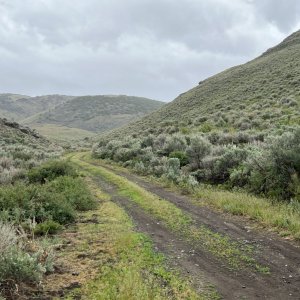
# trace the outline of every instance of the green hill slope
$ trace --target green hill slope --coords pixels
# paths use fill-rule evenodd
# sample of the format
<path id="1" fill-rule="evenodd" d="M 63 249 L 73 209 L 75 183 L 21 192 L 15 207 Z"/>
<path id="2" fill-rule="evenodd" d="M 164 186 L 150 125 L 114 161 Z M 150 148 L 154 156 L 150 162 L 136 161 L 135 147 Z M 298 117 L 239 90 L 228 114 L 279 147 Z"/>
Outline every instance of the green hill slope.
<path id="1" fill-rule="evenodd" d="M 11 119 L 15 121 L 19 122 L 26 118 L 38 113 L 51 109 L 58 105 L 63 103 L 75 97 L 70 96 L 58 95 L 51 95 L 32 97 L 23 95 L 13 94 L 0 94 L 0 117 L 5 118 Z"/>
<path id="2" fill-rule="evenodd" d="M 181 127 L 186 127 L 193 131 L 227 131 L 250 130 L 263 131 L 282 126 L 300 124 L 299 102 L 300 98 L 300 30 L 289 37 L 276 47 L 272 48 L 256 59 L 245 64 L 227 70 L 203 81 L 199 85 L 178 97 L 174 101 L 135 123 L 116 131 L 114 135 L 120 135 L 141 132 L 150 129 L 154 132 L 160 132 L 170 130 L 169 126 Z"/>
<path id="3" fill-rule="evenodd" d="M 244 188 L 248 191 L 276 199 L 300 202 L 300 30 L 286 39 L 279 45 L 266 51 L 263 55 L 245 64 L 227 70 L 203 81 L 196 87 L 182 94 L 173 101 L 151 114 L 135 122 L 101 136 L 93 147 L 94 156 L 98 158 L 108 158 L 131 167 L 138 172 L 145 175 L 153 175 L 169 180 L 186 188 L 199 183 L 222 185 L 227 188 L 233 187 Z"/>
<path id="4" fill-rule="evenodd" d="M 57 106 L 53 109 L 34 116 L 24 121 L 27 124 L 34 127 L 38 127 L 44 124 L 51 124 L 63 126 L 71 128 L 76 128 L 94 132 L 101 132 L 124 125 L 135 119 L 139 118 L 161 107 L 164 103 L 144 98 L 127 96 L 106 96 L 89 96 L 77 97 L 60 105 Z"/>

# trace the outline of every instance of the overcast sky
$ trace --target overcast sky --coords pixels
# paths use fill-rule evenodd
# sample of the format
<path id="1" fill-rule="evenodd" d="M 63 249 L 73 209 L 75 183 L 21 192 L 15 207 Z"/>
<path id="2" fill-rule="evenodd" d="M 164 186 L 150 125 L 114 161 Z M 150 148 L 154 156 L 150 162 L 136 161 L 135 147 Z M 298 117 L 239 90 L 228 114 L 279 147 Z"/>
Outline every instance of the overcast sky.
<path id="1" fill-rule="evenodd" d="M 231 66 L 248 61 L 278 43 L 290 33 L 300 28 L 300 0 L 294 0 L 67 0 L 0 0 L 0 93 L 8 92 L 32 95 L 57 94 L 83 95 L 88 94 L 124 94 L 142 96 L 167 101 L 173 100 L 178 94 L 192 88 L 201 80 Z"/>

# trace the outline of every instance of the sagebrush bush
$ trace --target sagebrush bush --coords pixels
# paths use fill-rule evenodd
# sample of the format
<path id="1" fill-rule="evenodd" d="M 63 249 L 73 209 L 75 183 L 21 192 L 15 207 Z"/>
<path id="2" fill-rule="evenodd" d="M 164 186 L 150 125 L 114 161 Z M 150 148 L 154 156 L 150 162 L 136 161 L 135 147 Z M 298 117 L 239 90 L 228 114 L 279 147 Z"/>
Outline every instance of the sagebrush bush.
<path id="1" fill-rule="evenodd" d="M 93 209 L 96 207 L 96 201 L 92 195 L 90 190 L 85 183 L 81 178 L 75 178 L 68 176 L 64 176 L 59 178 L 58 178 L 50 183 L 47 188 L 49 191 L 53 191 L 53 193 L 57 193 L 61 194 L 65 202 L 69 203 L 75 210 L 81 211 L 85 211 Z"/>
<path id="2" fill-rule="evenodd" d="M 0 232 L 1 236 L 0 247 L 0 287 L 1 285 L 0 295 L 11 294 L 19 283 L 38 283 L 46 272 L 53 271 L 53 258 L 54 258 L 52 249 L 45 245 L 37 241 L 29 241 L 24 234 L 20 235 L 14 227 L 10 224 L 5 224 L 0 221 Z"/>
<path id="3" fill-rule="evenodd" d="M 138 138 L 136 134 L 132 139 L 105 142 L 100 142 L 101 146 L 94 148 L 94 157 L 109 159 L 113 159 L 125 166 L 130 166 L 138 173 L 144 175 L 152 174 L 158 177 L 163 177 L 177 184 L 181 182 L 182 175 L 193 175 L 191 181 L 196 180 L 211 184 L 224 184 L 227 188 L 240 187 L 244 188 L 251 192 L 279 199 L 299 199 L 299 157 L 300 131 L 299 127 L 285 126 L 269 132 L 245 131 L 237 131 L 227 126 L 226 133 L 209 130 L 209 133 L 198 133 L 185 134 L 181 133 L 169 134 L 163 133 L 156 136 L 152 134 Z M 241 121 L 254 122 L 256 114 L 251 112 L 226 116 L 220 112 L 214 113 L 212 117 L 221 118 L 226 122 L 231 118 Z M 170 166 L 170 162 L 176 162 L 177 166 Z M 208 124 L 206 120 L 202 125 Z M 264 126 L 270 126 L 264 122 Z M 257 109 L 261 109 L 260 105 Z"/>
<path id="4" fill-rule="evenodd" d="M 66 161 L 58 160 L 56 161 L 51 161 L 44 164 L 39 167 L 34 168 L 29 171 L 28 174 L 28 178 L 30 183 L 44 183 L 47 181 L 51 181 L 60 176 L 68 176 L 75 177 L 77 176 L 75 168 L 69 163 Z"/>
<path id="5" fill-rule="evenodd" d="M 24 222 L 29 219 L 34 220 L 38 223 L 42 223 L 47 221 L 52 220 L 61 224 L 65 224 L 73 222 L 76 216 L 76 210 L 87 210 L 95 207 L 95 200 L 81 178 L 76 178 L 65 176 L 61 176 L 50 182 L 42 185 L 32 184 L 28 185 L 21 183 L 11 186 L 0 187 L 0 209 L 2 212 L 2 217 L 10 221 L 18 224 Z"/>
<path id="6" fill-rule="evenodd" d="M 6 254 L 17 242 L 18 238 L 15 231 L 14 227 L 10 224 L 6 224 L 1 221 L 0 222 L 0 237 L 1 235 L 0 244 L 0 257 Z"/>
<path id="7" fill-rule="evenodd" d="M 211 151 L 212 147 L 208 140 L 205 139 L 200 136 L 193 136 L 191 139 L 190 144 L 186 151 L 187 152 L 187 156 L 192 166 L 196 168 L 200 168 L 201 166 L 202 161 L 206 155 L 207 156 Z"/>

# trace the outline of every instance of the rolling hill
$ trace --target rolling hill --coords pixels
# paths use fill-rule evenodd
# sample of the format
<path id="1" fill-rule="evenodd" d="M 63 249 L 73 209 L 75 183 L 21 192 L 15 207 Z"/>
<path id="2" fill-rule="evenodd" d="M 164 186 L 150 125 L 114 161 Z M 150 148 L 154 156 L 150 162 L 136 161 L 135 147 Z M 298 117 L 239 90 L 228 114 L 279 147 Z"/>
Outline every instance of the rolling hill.
<path id="1" fill-rule="evenodd" d="M 229 131 L 269 131 L 278 127 L 300 125 L 300 117 L 299 103 L 300 99 L 300 31 L 297 31 L 278 45 L 270 49 L 259 57 L 245 64 L 234 67 L 200 82 L 198 86 L 180 95 L 172 102 L 144 118 L 121 129 L 114 131 L 112 135 L 119 136 L 150 131 L 156 133 L 170 130 L 181 131 L 179 130 L 198 132 Z M 170 125 L 176 128 L 170 129 Z"/>
<path id="2" fill-rule="evenodd" d="M 4 94 L 0 94 L 0 117 L 5 118 L 11 119 L 11 120 L 19 122 L 28 117 L 40 112 L 48 110 L 75 97 L 70 96 L 58 95 L 51 95 L 32 97 L 23 95 L 13 94 Z"/>
<path id="3" fill-rule="evenodd" d="M 80 139 L 93 136 L 97 133 L 112 129 L 121 126 L 139 118 L 161 107 L 163 102 L 138 97 L 101 95 L 99 96 L 83 96 L 79 97 L 60 95 L 51 95 L 32 97 L 22 95 L 10 94 L 0 94 L 0 117 L 7 118 L 21 123 L 36 129 L 49 138 L 53 138 L 63 140 L 76 139 Z"/>
<path id="4" fill-rule="evenodd" d="M 161 107 L 164 104 L 161 102 L 144 98 L 127 96 L 107 96 L 103 95 L 99 96 L 89 96 L 77 97 L 60 105 L 57 106 L 53 109 L 34 116 L 22 122 L 37 128 L 43 124 L 53 124 L 73 128 L 77 128 L 93 132 L 101 132 L 124 125 L 135 119 L 139 118 Z"/>

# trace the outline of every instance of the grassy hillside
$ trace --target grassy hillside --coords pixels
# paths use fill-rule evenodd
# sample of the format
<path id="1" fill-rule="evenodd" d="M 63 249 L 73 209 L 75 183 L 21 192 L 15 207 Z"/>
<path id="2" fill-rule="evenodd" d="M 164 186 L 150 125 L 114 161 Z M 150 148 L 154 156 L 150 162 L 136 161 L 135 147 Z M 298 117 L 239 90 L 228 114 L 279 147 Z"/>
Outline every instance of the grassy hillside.
<path id="1" fill-rule="evenodd" d="M 245 64 L 227 70 L 203 81 L 196 87 L 178 96 L 174 101 L 135 123 L 115 132 L 115 136 L 134 133 L 149 130 L 157 133 L 170 130 L 187 130 L 195 132 L 212 132 L 219 131 L 223 132 L 246 131 L 269 131 L 279 127 L 300 125 L 300 30 L 289 37 L 277 46 L 269 50 L 256 59 Z M 169 128 L 173 125 L 177 128 Z"/>
<path id="2" fill-rule="evenodd" d="M 72 128 L 64 126 L 52 124 L 41 124 L 39 125 L 34 125 L 34 127 L 41 135 L 46 136 L 51 140 L 55 140 L 60 143 L 63 142 L 71 142 L 75 140 L 77 141 L 85 138 L 89 138 L 95 136 L 93 132 L 81 129 L 76 128 Z"/>
<path id="3" fill-rule="evenodd" d="M 294 205 L 300 201 L 300 30 L 286 39 L 282 43 L 250 62 L 227 70 L 203 81 L 196 87 L 178 97 L 174 101 L 151 114 L 122 128 L 103 135 L 94 147 L 94 157 L 114 160 L 132 168 L 140 174 L 157 176 L 186 188 L 192 188 L 199 184 L 209 184 L 220 185 L 224 188 L 239 188 L 274 199 L 288 201 Z"/>
<path id="4" fill-rule="evenodd" d="M 53 109 L 25 120 L 25 123 L 34 127 L 40 124 L 52 124 L 65 126 L 71 128 L 77 128 L 93 132 L 100 132 L 121 126 L 128 123 L 133 120 L 141 117 L 161 107 L 164 103 L 144 98 L 125 96 L 85 96 L 83 97 L 77 97 L 60 105 L 57 106 Z"/>

